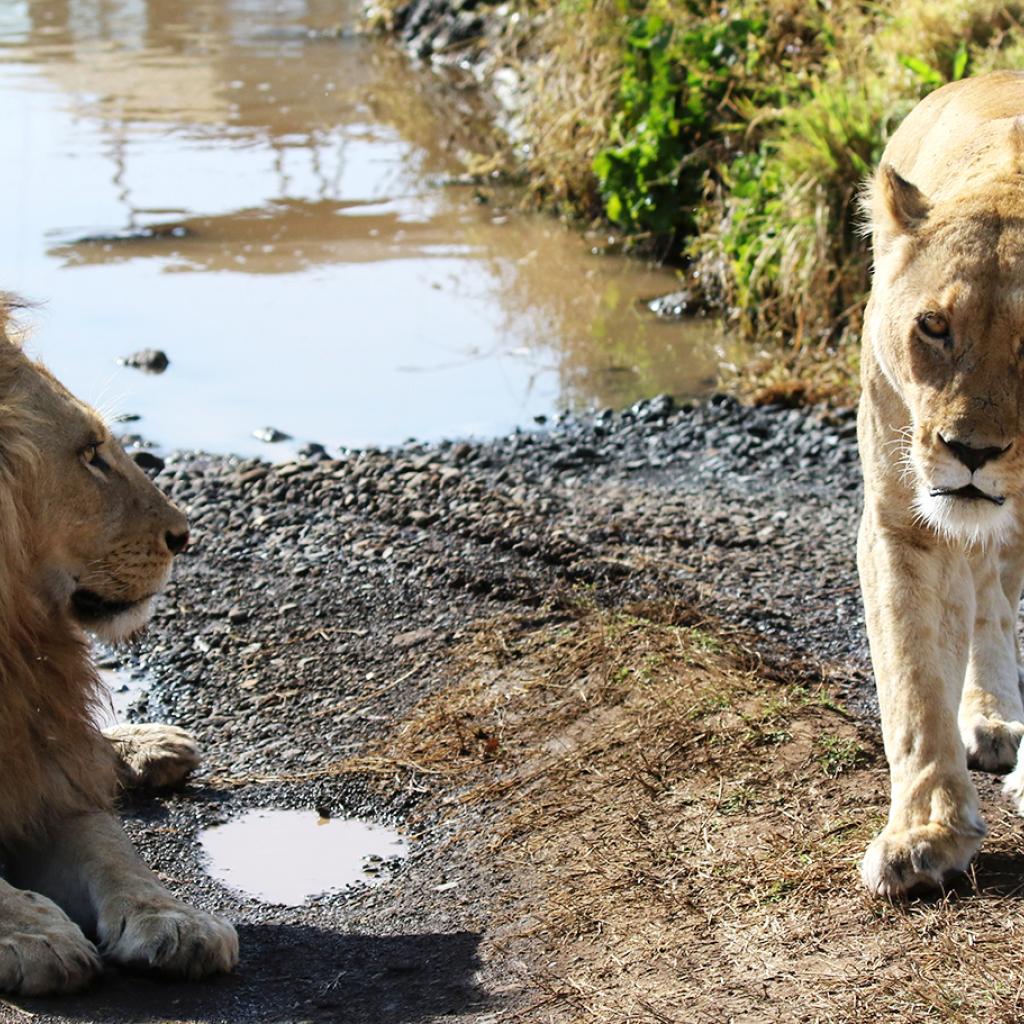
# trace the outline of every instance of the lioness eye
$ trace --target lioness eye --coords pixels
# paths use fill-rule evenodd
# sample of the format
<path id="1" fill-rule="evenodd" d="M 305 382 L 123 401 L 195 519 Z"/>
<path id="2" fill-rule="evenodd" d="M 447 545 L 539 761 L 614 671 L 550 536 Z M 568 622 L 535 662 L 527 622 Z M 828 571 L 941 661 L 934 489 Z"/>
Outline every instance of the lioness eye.
<path id="1" fill-rule="evenodd" d="M 933 340 L 942 341 L 948 340 L 950 333 L 949 324 L 945 317 L 937 313 L 928 312 L 922 315 L 917 320 L 917 325 L 922 334 Z"/>

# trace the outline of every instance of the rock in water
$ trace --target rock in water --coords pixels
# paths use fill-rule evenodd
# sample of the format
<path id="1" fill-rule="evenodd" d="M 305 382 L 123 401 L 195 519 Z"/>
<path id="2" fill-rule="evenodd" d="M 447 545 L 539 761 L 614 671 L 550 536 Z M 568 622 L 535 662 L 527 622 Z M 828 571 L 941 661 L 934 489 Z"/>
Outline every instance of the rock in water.
<path id="1" fill-rule="evenodd" d="M 257 429 L 253 431 L 253 437 L 266 443 L 275 443 L 291 439 L 290 435 L 272 426 L 265 426 Z"/>
<path id="2" fill-rule="evenodd" d="M 169 365 L 169 359 L 164 351 L 157 349 L 145 349 L 121 358 L 116 361 L 121 365 L 139 369 L 150 373 L 159 374 L 164 372 Z"/>

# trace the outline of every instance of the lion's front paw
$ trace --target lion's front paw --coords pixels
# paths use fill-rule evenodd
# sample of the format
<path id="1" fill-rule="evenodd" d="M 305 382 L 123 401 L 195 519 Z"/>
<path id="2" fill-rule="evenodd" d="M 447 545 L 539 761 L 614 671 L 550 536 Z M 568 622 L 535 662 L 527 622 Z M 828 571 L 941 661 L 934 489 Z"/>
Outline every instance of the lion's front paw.
<path id="1" fill-rule="evenodd" d="M 998 718 L 977 714 L 961 726 L 961 734 L 967 754 L 968 767 L 990 772 L 999 773 L 1010 771 L 1016 763 L 1018 750 L 1024 731 L 1024 723 L 1013 721 L 1005 721 Z"/>
<path id="2" fill-rule="evenodd" d="M 861 865 L 862 880 L 872 894 L 892 899 L 902 898 L 915 887 L 939 888 L 949 876 L 964 872 L 977 851 L 986 832 L 984 824 L 978 819 L 974 824 L 961 825 L 957 828 L 934 822 L 904 830 L 887 827 L 869 846 Z"/>
<path id="3" fill-rule="evenodd" d="M 138 724 L 121 724 L 104 730 L 104 735 L 111 741 L 120 760 L 122 782 L 129 787 L 165 789 L 181 786 L 187 777 L 201 763 L 197 743 L 190 733 L 176 726 L 159 723 Z"/>
<path id="4" fill-rule="evenodd" d="M 234 928 L 227 921 L 192 907 L 167 895 L 157 895 L 135 901 L 125 900 L 102 915 L 99 924 L 100 947 L 105 957 L 122 965 L 193 979 L 232 970 L 238 959 L 238 939 Z"/>
<path id="5" fill-rule="evenodd" d="M 0 990 L 25 995 L 40 995 L 73 992 L 84 987 L 100 972 L 102 965 L 95 947 L 57 905 L 42 895 L 25 891 L 16 891 L 3 904 L 0 925 Z"/>

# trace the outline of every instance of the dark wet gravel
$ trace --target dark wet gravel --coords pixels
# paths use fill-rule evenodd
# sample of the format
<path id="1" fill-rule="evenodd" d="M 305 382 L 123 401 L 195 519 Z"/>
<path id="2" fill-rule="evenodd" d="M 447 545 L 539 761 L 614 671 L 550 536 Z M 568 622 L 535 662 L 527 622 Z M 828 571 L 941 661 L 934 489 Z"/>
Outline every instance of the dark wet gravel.
<path id="1" fill-rule="evenodd" d="M 674 409 L 668 398 L 495 440 L 340 453 L 310 448 L 302 460 L 281 465 L 199 455 L 171 455 L 156 480 L 189 512 L 194 537 L 147 638 L 125 658 L 155 681 L 136 717 L 167 719 L 195 730 L 206 752 L 207 770 L 185 794 L 128 805 L 130 829 L 148 858 L 179 892 L 242 923 L 243 961 L 236 976 L 205 985 L 172 985 L 115 976 L 86 997 L 31 1007 L 40 1020 L 134 1020 L 412 1022 L 449 1020 L 498 1021 L 509 998 L 499 969 L 477 962 L 477 945 L 487 926 L 487 895 L 502 883 L 462 846 L 429 829 L 393 882 L 292 909 L 268 906 L 229 892 L 205 878 L 196 856 L 195 832 L 251 806 L 309 807 L 415 822 L 417 791 L 370 782 L 306 779 L 302 775 L 361 750 L 445 679 L 445 651 L 474 622 L 499 612 L 535 609 L 579 591 L 607 603 L 644 598 L 677 598 L 760 635 L 767 655 L 822 660 L 855 704 L 870 708 L 864 634 L 853 558 L 860 494 L 853 411 L 748 409 L 723 396 L 695 409 Z M 283 774 L 294 781 L 260 782 L 257 777 Z"/>

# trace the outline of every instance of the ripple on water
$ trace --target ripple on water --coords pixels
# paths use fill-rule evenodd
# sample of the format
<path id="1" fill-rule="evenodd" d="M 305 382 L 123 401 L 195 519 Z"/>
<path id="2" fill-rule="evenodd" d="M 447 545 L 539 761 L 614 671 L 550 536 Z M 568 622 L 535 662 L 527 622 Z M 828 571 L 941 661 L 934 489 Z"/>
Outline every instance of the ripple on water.
<path id="1" fill-rule="evenodd" d="M 199 836 L 209 875 L 227 886 L 267 903 L 297 906 L 318 895 L 338 891 L 355 883 L 376 884 L 389 876 L 389 865 L 406 854 L 406 842 L 395 829 L 358 819 L 322 818 L 312 811 L 256 808 L 224 824 L 208 828 Z"/>

